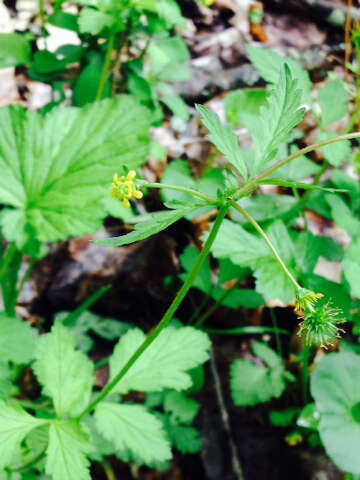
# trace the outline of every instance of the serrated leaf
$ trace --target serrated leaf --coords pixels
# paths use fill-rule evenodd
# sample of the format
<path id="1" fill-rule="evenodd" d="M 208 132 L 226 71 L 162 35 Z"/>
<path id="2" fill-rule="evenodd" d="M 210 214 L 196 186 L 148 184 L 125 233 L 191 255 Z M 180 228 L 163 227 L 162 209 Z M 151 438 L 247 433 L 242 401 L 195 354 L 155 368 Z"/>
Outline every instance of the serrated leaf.
<path id="1" fill-rule="evenodd" d="M 97 35 L 106 27 L 111 27 L 114 22 L 114 18 L 110 15 L 95 9 L 91 8 L 85 8 L 81 10 L 79 15 L 78 20 L 79 29 L 81 33 L 89 33 L 93 35 Z"/>
<path id="2" fill-rule="evenodd" d="M 321 116 L 321 121 L 323 128 L 343 118 L 348 112 L 348 107 L 349 99 L 343 81 L 336 77 L 335 79 L 329 80 L 324 87 L 320 89 L 318 96 L 318 102 L 321 108 L 322 115 Z"/>
<path id="3" fill-rule="evenodd" d="M 155 416 L 149 413 L 143 406 L 137 405 L 123 405 L 107 402 L 103 402 L 96 407 L 95 414 L 95 418 L 98 429 L 107 440 L 112 441 L 117 449 L 121 451 L 125 451 L 129 450 L 136 458 L 136 459 L 148 464 L 154 461 L 165 461 L 171 459 L 171 452 L 170 447 L 163 430 L 161 422 L 157 420 Z"/>
<path id="4" fill-rule="evenodd" d="M 243 126 L 247 127 L 249 121 L 254 121 L 260 113 L 260 109 L 266 102 L 268 94 L 265 90 L 255 90 L 237 89 L 239 90 L 232 91 L 225 97 L 225 109 L 226 117 L 233 127 Z"/>
<path id="5" fill-rule="evenodd" d="M 260 222 L 280 217 L 285 214 L 294 207 L 297 201 L 293 196 L 283 194 L 281 195 L 271 195 L 261 194 L 253 197 L 244 197 L 238 202 L 240 206 L 246 210 L 256 221 Z M 232 214 L 232 218 L 237 222 L 243 224 L 247 222 L 244 216 L 239 212 L 233 209 Z"/>
<path id="6" fill-rule="evenodd" d="M 0 400 L 0 442 L 1 446 L 0 465 L 0 469 L 2 469 L 8 465 L 9 465 L 16 450 L 20 443 L 31 430 L 45 423 L 45 420 L 41 420 L 33 417 L 20 408 L 7 404 Z"/>
<path id="7" fill-rule="evenodd" d="M 15 317 L 11 317 L 0 311 L 0 343 L 1 361 L 12 361 L 19 364 L 22 363 L 26 364 L 35 358 L 35 354 L 36 338 L 34 330 L 25 322 Z"/>
<path id="8" fill-rule="evenodd" d="M 153 343 L 149 346 L 115 388 L 113 392 L 126 393 L 132 390 L 147 392 L 160 391 L 165 388 L 172 388 L 176 390 L 186 389 L 192 385 L 191 379 L 187 371 L 205 362 L 208 358 L 208 350 L 211 345 L 207 335 L 191 327 L 178 328 L 168 327 L 163 330 Z M 110 379 L 114 378 L 145 339 L 145 334 L 139 329 L 133 329 L 125 334 L 117 344 L 110 359 Z"/>
<path id="9" fill-rule="evenodd" d="M 44 117 L 39 113 L 18 107 L 9 107 L 0 109 L 0 170 L 0 202 L 23 213 L 24 217 L 24 231 L 28 225 L 34 229 L 34 236 L 42 242 L 64 240 L 71 236 L 87 234 L 97 230 L 106 214 L 99 199 L 108 194 L 110 181 L 115 172 L 124 167 L 134 169 L 145 161 L 149 139 L 148 135 L 150 115 L 132 96 L 121 96 L 113 99 L 107 99 L 87 106 L 82 109 L 71 107 L 54 109 Z"/>
<path id="10" fill-rule="evenodd" d="M 301 106 L 301 92 L 297 87 L 297 82 L 292 76 L 289 68 L 286 63 L 281 70 L 278 83 L 269 96 L 266 105 L 261 108 L 259 117 L 248 127 L 252 136 L 255 146 L 254 174 L 258 172 L 276 156 L 278 148 L 281 144 L 289 140 L 292 131 L 302 120 L 305 110 Z"/>
<path id="11" fill-rule="evenodd" d="M 286 385 L 286 380 L 291 378 L 286 371 L 279 356 L 270 348 L 266 345 L 258 342 L 254 342 L 253 347 L 255 355 L 262 359 L 268 366 L 268 368 L 263 367 L 249 360 L 238 359 L 233 362 L 230 369 L 230 382 L 232 397 L 235 405 L 240 406 L 251 406 L 268 401 L 273 397 L 279 398 L 284 390 Z"/>
<path id="12" fill-rule="evenodd" d="M 52 476 L 53 480 L 91 480 L 89 469 L 89 462 L 86 457 L 91 449 L 87 436 L 83 431 L 80 425 L 74 421 L 65 420 L 67 421 L 55 420 L 50 424 L 49 437 L 49 444 L 46 453 L 46 473 Z"/>
<path id="13" fill-rule="evenodd" d="M 271 84 L 276 84 L 279 77 L 279 73 L 286 62 L 290 69 L 293 78 L 296 78 L 299 87 L 302 91 L 302 102 L 306 103 L 310 106 L 312 105 L 311 94 L 313 89 L 313 85 L 310 79 L 309 73 L 305 70 L 294 60 L 290 58 L 283 57 L 272 50 L 261 47 L 257 47 L 250 45 L 246 47 L 248 55 L 251 61 L 259 71 L 264 79 Z"/>
<path id="14" fill-rule="evenodd" d="M 360 236 L 353 241 L 353 243 L 346 249 L 343 263 L 344 273 L 346 278 L 350 285 L 352 294 L 360 299 Z"/>
<path id="15" fill-rule="evenodd" d="M 295 291 L 294 287 L 262 239 L 248 232 L 239 225 L 228 220 L 224 220 L 220 228 L 211 250 L 213 255 L 217 258 L 228 258 L 235 264 L 242 266 L 250 266 L 254 272 L 256 279 L 256 290 L 261 293 L 266 301 L 278 300 L 285 304 L 289 304 L 295 296 Z M 294 249 L 286 228 L 281 221 L 276 221 L 267 229 L 267 233 L 275 247 L 289 268 L 294 262 Z"/>
<path id="16" fill-rule="evenodd" d="M 12 387 L 11 378 L 11 372 L 8 363 L 4 362 L 0 362 L 0 400 L 7 400 L 11 391 Z"/>
<path id="17" fill-rule="evenodd" d="M 85 408 L 89 401 L 94 380 L 93 373 L 93 365 L 86 355 L 76 351 L 74 346 L 75 342 L 74 338 L 64 326 L 60 322 L 56 322 L 52 328 L 51 333 L 42 336 L 39 341 L 36 356 L 36 361 L 34 367 L 34 371 L 46 394 L 52 398 L 58 416 L 69 414 L 74 416 L 80 413 Z"/>
<path id="18" fill-rule="evenodd" d="M 152 213 L 143 217 L 137 217 L 133 220 L 137 222 L 134 231 L 124 236 L 105 239 L 95 241 L 98 245 L 109 247 L 116 247 L 125 245 L 140 241 L 160 232 L 186 215 L 200 208 L 203 205 L 186 205 L 173 210 L 169 210 Z"/>
<path id="19" fill-rule="evenodd" d="M 201 116 L 204 124 L 210 133 L 210 138 L 212 142 L 217 148 L 226 158 L 239 172 L 246 181 L 248 175 L 245 162 L 242 156 L 237 137 L 232 130 L 231 127 L 223 125 L 217 114 L 211 112 L 205 107 L 201 105 L 196 105 L 197 110 Z"/>
<path id="20" fill-rule="evenodd" d="M 173 423 L 191 424 L 197 415 L 199 411 L 200 406 L 198 402 L 181 392 L 172 391 L 165 393 L 164 404 L 164 409 L 166 413 L 168 413 Z"/>

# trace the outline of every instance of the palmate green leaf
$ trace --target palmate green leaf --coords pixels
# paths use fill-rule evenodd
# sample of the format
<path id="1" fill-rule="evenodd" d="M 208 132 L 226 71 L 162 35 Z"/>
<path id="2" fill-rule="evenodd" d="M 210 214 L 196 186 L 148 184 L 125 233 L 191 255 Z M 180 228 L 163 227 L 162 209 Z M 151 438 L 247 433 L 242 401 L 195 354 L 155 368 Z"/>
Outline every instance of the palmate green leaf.
<path id="1" fill-rule="evenodd" d="M 64 326 L 60 322 L 56 322 L 52 328 L 51 333 L 42 336 L 39 340 L 34 368 L 34 371 L 46 394 L 52 398 L 58 416 L 63 416 L 64 414 L 77 415 L 86 407 L 89 401 L 94 380 L 93 373 L 93 365 L 86 355 L 76 351 L 74 347 L 75 342 L 74 338 Z"/>
<path id="2" fill-rule="evenodd" d="M 348 159 L 351 153 L 352 148 L 350 140 L 342 140 L 344 141 L 334 143 L 321 148 L 325 158 L 331 165 L 335 167 L 339 167 L 345 163 Z M 322 132 L 318 137 L 319 142 L 327 140 L 332 138 L 336 138 L 338 136 L 332 133 Z"/>
<path id="3" fill-rule="evenodd" d="M 360 474 L 360 458 L 359 454 L 360 434 L 360 356 L 353 353 L 331 353 L 321 360 L 311 376 L 311 393 L 316 403 L 317 408 L 321 416 L 320 418 L 319 431 L 322 442 L 328 455 L 335 463 L 342 470 L 356 474 Z"/>
<path id="4" fill-rule="evenodd" d="M 31 416 L 22 409 L 18 408 L 17 406 L 13 406 L 2 401 L 0 401 L 0 442 L 1 446 L 0 465 L 0 470 L 10 464 L 13 456 L 20 443 L 31 430 L 45 423 L 45 420 L 41 420 Z"/>
<path id="5" fill-rule="evenodd" d="M 281 70 L 278 83 L 273 89 L 267 100 L 267 105 L 261 108 L 259 117 L 251 123 L 248 127 L 253 139 L 255 146 L 254 173 L 257 173 L 276 156 L 278 148 L 281 144 L 289 140 L 292 130 L 301 122 L 305 112 L 305 108 L 301 108 L 302 101 L 301 96 L 301 92 L 297 87 L 297 82 L 292 76 L 289 68 L 286 63 Z"/>
<path id="6" fill-rule="evenodd" d="M 165 461 L 171 459 L 171 452 L 169 443 L 163 430 L 161 422 L 153 415 L 148 412 L 143 406 L 139 405 L 117 404 L 109 402 L 103 402 L 96 407 L 95 414 L 95 419 L 98 430 L 106 439 L 114 443 L 115 447 L 121 451 L 128 451 L 138 461 L 148 464 L 154 461 Z"/>
<path id="7" fill-rule="evenodd" d="M 232 397 L 235 405 L 240 406 L 251 406 L 268 401 L 273 397 L 279 398 L 283 392 L 286 386 L 286 381 L 293 380 L 292 375 L 286 372 L 281 359 L 272 349 L 265 344 L 254 342 L 252 346 L 255 355 L 267 364 L 267 368 L 259 365 L 249 360 L 241 359 L 237 359 L 232 363 L 230 371 L 230 382 Z"/>
<path id="8" fill-rule="evenodd" d="M 195 205 L 185 205 L 175 209 L 157 212 L 141 217 L 133 218 L 136 222 L 134 231 L 124 236 L 105 239 L 94 241 L 99 245 L 107 247 L 116 247 L 129 244 L 143 240 L 165 229 L 188 214 L 202 207 L 205 204 L 199 204 Z"/>
<path id="9" fill-rule="evenodd" d="M 173 423 L 191 424 L 197 415 L 199 411 L 200 406 L 198 402 L 184 394 L 183 392 L 170 391 L 165 393 L 164 404 L 164 408 L 165 412 L 169 415 Z"/>
<path id="10" fill-rule="evenodd" d="M 201 116 L 204 124 L 210 133 L 210 138 L 212 142 L 217 148 L 226 158 L 239 172 L 246 181 L 248 175 L 246 165 L 241 153 L 237 138 L 230 126 L 223 125 L 217 114 L 211 112 L 205 107 L 201 105 L 196 105 L 197 110 Z"/>
<path id="11" fill-rule="evenodd" d="M 248 121 L 252 122 L 254 118 L 257 118 L 260 113 L 261 106 L 265 105 L 268 94 L 267 90 L 253 90 L 239 89 L 230 92 L 225 99 L 225 111 L 227 119 L 233 127 L 243 126 L 247 127 Z"/>
<path id="12" fill-rule="evenodd" d="M 126 393 L 132 390 L 146 392 L 154 392 L 169 388 L 180 390 L 188 388 L 193 384 L 187 371 L 205 362 L 208 358 L 208 350 L 211 344 L 207 335 L 191 327 L 178 328 L 170 327 L 164 329 L 152 344 L 146 350 L 114 388 L 114 392 Z M 122 336 L 110 358 L 110 380 L 115 377 L 146 338 L 144 333 L 139 329 L 133 329 Z"/>
<path id="13" fill-rule="evenodd" d="M 334 78 L 336 79 L 329 80 L 323 88 L 319 90 L 318 98 L 318 102 L 321 108 L 321 121 L 323 128 L 343 118 L 349 112 L 348 108 L 349 98 L 345 88 L 344 83 L 340 78 Z"/>
<path id="14" fill-rule="evenodd" d="M 36 338 L 34 330 L 25 322 L 15 317 L 11 317 L 0 311 L 0 343 L 1 361 L 11 361 L 19 364 L 23 363 L 25 364 L 34 359 L 35 355 Z"/>
<path id="15" fill-rule="evenodd" d="M 346 203 L 340 196 L 336 195 L 326 195 L 325 197 L 326 201 L 330 207 L 332 217 L 336 224 L 341 228 L 347 231 L 350 235 L 355 236 L 360 235 L 360 220 L 351 211 L 349 207 Z"/>
<path id="16" fill-rule="evenodd" d="M 54 109 L 44 117 L 34 111 L 26 110 L 17 106 L 0 109 L 0 202 L 15 209 L 19 213 L 18 228 L 16 232 L 18 247 L 24 240 L 24 230 L 29 226 L 34 229 L 34 236 L 42 242 L 64 240 L 69 237 L 91 233 L 97 230 L 106 214 L 100 200 L 107 195 L 112 176 L 117 170 L 120 174 L 123 167 L 131 169 L 138 167 L 145 161 L 148 148 L 149 114 L 132 96 L 121 96 L 113 99 L 108 99 L 89 105 L 82 109 L 74 108 L 64 108 Z M 8 228 L 13 219 L 3 215 L 1 221 Z M 5 210 L 6 214 L 15 210 Z"/>
<path id="17" fill-rule="evenodd" d="M 89 462 L 85 456 L 91 451 L 91 446 L 88 441 L 88 437 L 77 422 L 66 420 L 55 420 L 50 423 L 49 438 L 49 444 L 46 453 L 46 473 L 52 476 L 52 480 L 91 480 L 89 469 Z"/>

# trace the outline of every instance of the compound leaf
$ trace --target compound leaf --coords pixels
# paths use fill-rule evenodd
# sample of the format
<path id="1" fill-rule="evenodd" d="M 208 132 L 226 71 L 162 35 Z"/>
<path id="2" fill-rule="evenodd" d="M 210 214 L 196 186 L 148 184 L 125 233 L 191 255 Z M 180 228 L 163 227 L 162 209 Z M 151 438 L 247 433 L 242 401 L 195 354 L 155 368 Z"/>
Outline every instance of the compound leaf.
<path id="1" fill-rule="evenodd" d="M 169 327 L 164 329 L 156 339 L 145 351 L 113 390 L 122 393 L 126 393 L 132 390 L 151 392 L 160 391 L 165 388 L 172 388 L 176 390 L 186 389 L 193 384 L 187 371 L 205 362 L 208 358 L 208 350 L 211 344 L 207 335 L 191 327 L 179 328 Z M 146 338 L 144 333 L 139 329 L 133 329 L 125 334 L 117 344 L 110 359 L 110 379 L 114 378 L 121 370 L 133 354 Z"/>
<path id="2" fill-rule="evenodd" d="M 136 459 L 148 464 L 154 461 L 165 461 L 171 459 L 171 451 L 160 421 L 155 416 L 151 414 L 141 405 L 123 405 L 107 402 L 103 402 L 96 408 L 95 417 L 97 428 L 106 439 L 114 443 L 116 448 L 122 452 L 130 450 L 130 452 Z M 151 370 L 148 374 L 152 375 Z"/>
<path id="3" fill-rule="evenodd" d="M 93 365 L 86 355 L 76 351 L 74 347 L 75 339 L 63 325 L 58 320 L 52 328 L 51 333 L 42 336 L 39 340 L 34 368 L 35 373 L 43 387 L 46 394 L 50 396 L 53 400 L 56 412 L 60 416 L 66 414 L 77 415 L 85 408 L 89 401 L 94 380 L 93 375 Z"/>

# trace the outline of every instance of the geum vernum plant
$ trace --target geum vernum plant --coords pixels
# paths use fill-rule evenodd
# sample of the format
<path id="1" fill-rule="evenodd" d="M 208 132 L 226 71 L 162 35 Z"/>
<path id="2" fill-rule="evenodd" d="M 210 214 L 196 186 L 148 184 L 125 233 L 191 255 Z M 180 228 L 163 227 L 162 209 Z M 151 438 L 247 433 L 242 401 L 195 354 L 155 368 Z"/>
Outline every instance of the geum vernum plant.
<path id="1" fill-rule="evenodd" d="M 280 145 L 287 141 L 294 127 L 302 120 L 304 113 L 300 93 L 286 64 L 281 71 L 279 80 L 254 124 L 249 127 L 255 147 L 251 163 L 244 159 L 236 137 L 230 128 L 222 125 L 218 117 L 203 107 L 197 106 L 213 142 L 229 162 L 233 172 L 227 172 L 225 185 L 213 197 L 199 189 L 135 180 L 134 172 L 125 170 L 123 178 L 115 177 L 112 192 L 113 196 L 122 200 L 125 207 L 134 198 L 140 197 L 139 191 L 141 187 L 166 189 L 188 195 L 191 200 L 167 202 L 169 209 L 136 219 L 135 230 L 128 235 L 97 241 L 104 246 L 120 246 L 144 239 L 162 230 L 184 216 L 194 215 L 207 209 L 219 210 L 209 233 L 205 236 L 203 248 L 184 283 L 158 325 L 147 336 L 137 329 L 131 330 L 121 337 L 110 359 L 110 380 L 102 391 L 92 394 L 93 378 L 93 365 L 87 357 L 74 349 L 73 339 L 65 327 L 57 322 L 50 333 L 37 341 L 34 372 L 43 388 L 43 393 L 53 401 L 55 415 L 30 415 L 11 402 L 0 404 L 0 440 L 3 447 L 0 465 L 8 471 L 25 469 L 29 466 L 40 468 L 45 454 L 45 471 L 56 479 L 90 479 L 88 459 L 97 442 L 91 432 L 95 422 L 96 435 L 103 435 L 120 452 L 129 452 L 140 464 L 166 460 L 170 457 L 170 451 L 160 423 L 140 405 L 121 404 L 116 394 L 124 394 L 132 390 L 145 391 L 160 391 L 166 388 L 186 389 L 191 383 L 188 370 L 206 361 L 209 342 L 206 334 L 191 327 L 177 329 L 169 326 L 174 314 L 192 285 L 210 251 L 218 258 L 227 257 L 233 259 L 246 254 L 250 264 L 258 260 L 258 251 L 263 252 L 264 246 L 269 249 L 281 271 L 282 285 L 295 297 L 303 319 L 303 329 L 308 340 L 317 343 L 332 342 L 338 333 L 337 328 L 338 318 L 326 315 L 326 308 L 318 303 L 321 294 L 302 287 L 286 265 L 274 245 L 274 241 L 282 229 L 267 233 L 240 204 L 243 198 L 250 195 L 264 182 L 268 183 L 269 175 L 308 152 L 341 140 L 360 137 L 358 133 L 330 139 L 303 149 L 280 161 L 275 160 Z M 24 464 L 16 463 L 23 439 L 35 434 L 39 429 L 46 430 L 42 450 Z M 34 223 L 35 216 L 10 196 L 8 202 L 16 208 L 6 214 L 21 215 L 22 225 L 35 225 L 39 239 L 43 241 L 42 225 L 52 226 L 57 214 L 52 211 L 46 222 Z M 236 246 L 230 241 L 234 231 L 232 222 L 224 217 L 234 211 L 241 213 L 257 234 L 252 233 L 236 224 Z M 278 382 L 277 392 L 281 390 L 288 377 L 277 359 L 264 350 L 263 354 L 272 366 Z M 37 185 L 29 169 L 27 187 L 31 195 Z M 46 228 L 46 236 L 54 240 L 63 235 L 52 228 Z M 274 265 L 267 261 L 262 266 L 264 272 L 269 266 L 272 275 Z M 307 189 L 313 186 L 295 183 L 296 187 Z M 44 207 L 35 204 L 41 215 Z M 76 179 L 84 178 L 85 168 Z M 271 179 L 271 183 L 278 184 L 281 180 Z M 129 169 L 133 167 L 126 162 L 122 163 Z M 82 230 L 87 231 L 89 225 L 84 225 Z M 287 185 L 292 186 L 294 182 L 286 181 Z M 52 189 L 45 189 L 45 196 Z"/>

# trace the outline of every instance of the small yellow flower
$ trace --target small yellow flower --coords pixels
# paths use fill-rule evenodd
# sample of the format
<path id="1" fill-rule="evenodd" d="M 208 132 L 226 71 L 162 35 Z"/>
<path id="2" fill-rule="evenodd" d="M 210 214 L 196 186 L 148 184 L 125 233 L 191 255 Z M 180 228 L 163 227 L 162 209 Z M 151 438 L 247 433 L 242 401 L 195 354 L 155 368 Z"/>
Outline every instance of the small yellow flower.
<path id="1" fill-rule="evenodd" d="M 118 177 L 118 173 L 114 175 L 112 184 L 110 194 L 112 198 L 122 200 L 125 208 L 130 208 L 130 199 L 134 198 L 139 199 L 143 198 L 143 193 L 139 190 L 136 187 L 134 180 L 136 176 L 136 172 L 134 170 L 130 170 L 125 176 Z"/>
<path id="2" fill-rule="evenodd" d="M 297 433 L 296 431 L 289 434 L 285 437 L 285 441 L 291 446 L 295 446 L 302 442 L 303 440 L 303 439 L 302 435 L 298 432 Z"/>

